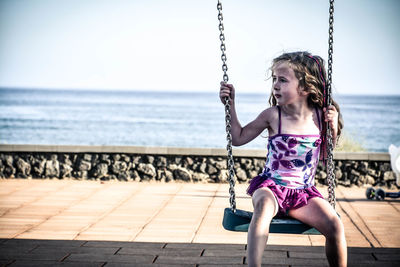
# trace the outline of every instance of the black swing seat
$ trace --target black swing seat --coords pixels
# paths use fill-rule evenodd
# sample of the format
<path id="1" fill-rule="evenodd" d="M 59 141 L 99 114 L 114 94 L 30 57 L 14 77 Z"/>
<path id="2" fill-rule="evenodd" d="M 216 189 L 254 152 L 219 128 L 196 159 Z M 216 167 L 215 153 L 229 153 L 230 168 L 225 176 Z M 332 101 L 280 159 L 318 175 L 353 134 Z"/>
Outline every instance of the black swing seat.
<path id="1" fill-rule="evenodd" d="M 316 235 L 321 234 L 319 231 L 312 227 L 299 221 L 289 217 L 274 217 L 270 225 L 269 233 L 295 234 L 307 234 Z M 235 213 L 229 208 L 225 208 L 224 213 L 223 221 L 223 225 L 224 229 L 231 231 L 247 232 L 253 213 L 246 211 L 237 209 Z"/>

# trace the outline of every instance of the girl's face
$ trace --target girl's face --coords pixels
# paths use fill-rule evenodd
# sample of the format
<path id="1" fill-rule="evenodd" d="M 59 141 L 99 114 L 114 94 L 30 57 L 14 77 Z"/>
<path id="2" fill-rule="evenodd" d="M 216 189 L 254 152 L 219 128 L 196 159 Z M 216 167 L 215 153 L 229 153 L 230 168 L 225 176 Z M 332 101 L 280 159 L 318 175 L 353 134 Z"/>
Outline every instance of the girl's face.
<path id="1" fill-rule="evenodd" d="M 272 72 L 272 92 L 276 100 L 278 105 L 283 105 L 295 103 L 303 98 L 305 92 L 299 85 L 299 81 L 296 77 L 294 72 L 287 62 L 280 62 L 273 67 Z"/>

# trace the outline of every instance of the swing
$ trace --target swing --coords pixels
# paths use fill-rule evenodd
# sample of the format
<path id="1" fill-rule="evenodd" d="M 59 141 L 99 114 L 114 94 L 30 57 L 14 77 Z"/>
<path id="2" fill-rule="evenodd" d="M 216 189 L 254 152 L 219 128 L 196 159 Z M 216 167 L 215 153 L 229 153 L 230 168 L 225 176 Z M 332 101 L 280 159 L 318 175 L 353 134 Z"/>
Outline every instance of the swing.
<path id="1" fill-rule="evenodd" d="M 225 97 L 225 116 L 227 140 L 227 150 L 228 154 L 227 159 L 229 175 L 228 178 L 230 186 L 229 190 L 230 196 L 230 208 L 225 208 L 222 225 L 226 230 L 243 232 L 247 232 L 253 213 L 245 210 L 236 209 L 235 193 L 234 162 L 232 152 L 231 119 L 229 99 Z M 319 231 L 312 227 L 290 217 L 274 217 L 271 222 L 269 232 L 271 233 L 294 234 L 321 234 Z M 327 156 L 326 161 L 328 185 L 328 201 L 334 209 L 336 201 L 334 187 L 335 189 L 335 179 L 334 175 L 332 134 L 328 122 L 326 134 L 327 140 Z M 325 107 L 331 105 L 331 92 L 332 70 L 333 38 L 333 22 L 334 0 L 330 0 L 329 15 L 329 34 L 328 65 L 326 91 L 326 100 Z M 222 5 L 219 0 L 217 5 L 221 46 L 222 55 L 221 55 L 223 75 L 223 81 L 228 83 L 227 67 L 226 62 L 227 58 L 225 52 L 226 49 L 224 41 L 225 41 L 222 11 Z"/>

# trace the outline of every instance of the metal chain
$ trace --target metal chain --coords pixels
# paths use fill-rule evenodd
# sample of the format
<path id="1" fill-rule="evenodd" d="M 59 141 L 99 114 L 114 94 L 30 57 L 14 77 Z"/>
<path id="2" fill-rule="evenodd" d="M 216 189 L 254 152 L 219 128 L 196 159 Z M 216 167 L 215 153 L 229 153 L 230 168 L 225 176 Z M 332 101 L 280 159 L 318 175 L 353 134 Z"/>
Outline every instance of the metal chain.
<path id="1" fill-rule="evenodd" d="M 327 124 L 327 164 L 328 195 L 329 193 L 328 200 L 332 207 L 335 208 L 336 203 L 335 190 L 335 179 L 333 157 L 333 149 L 332 132 L 328 123 Z M 333 52 L 333 31 L 334 15 L 333 17 L 334 9 L 334 0 L 330 0 L 329 15 L 329 38 L 328 45 L 329 43 L 328 54 L 328 61 L 327 94 L 327 106 L 332 104 L 331 96 L 332 92 L 331 87 L 332 89 L 332 74 Z"/>
<path id="2" fill-rule="evenodd" d="M 229 98 L 227 96 L 225 99 L 225 120 L 226 124 L 227 144 L 227 149 L 228 155 L 227 162 L 229 174 L 228 178 L 230 186 L 229 190 L 230 196 L 230 207 L 233 212 L 236 212 L 235 188 L 235 181 L 234 162 L 232 152 L 232 146 L 231 123 L 231 119 Z M 221 42 L 220 48 L 222 53 L 221 58 L 222 61 L 223 79 L 224 82 L 228 82 L 229 78 L 227 74 L 227 70 L 228 70 L 226 62 L 227 58 L 225 53 L 226 47 L 224 42 L 225 38 L 223 31 L 224 31 L 222 9 L 222 5 L 219 0 L 217 6 L 218 11 L 219 29 L 220 33 L 219 37 Z"/>

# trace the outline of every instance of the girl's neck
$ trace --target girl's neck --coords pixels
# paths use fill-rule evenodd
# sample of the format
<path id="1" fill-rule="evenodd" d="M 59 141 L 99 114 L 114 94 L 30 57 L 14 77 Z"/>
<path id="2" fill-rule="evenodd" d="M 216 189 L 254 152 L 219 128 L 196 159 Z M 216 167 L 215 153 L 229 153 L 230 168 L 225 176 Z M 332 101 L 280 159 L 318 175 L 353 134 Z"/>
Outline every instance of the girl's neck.
<path id="1" fill-rule="evenodd" d="M 284 114 L 291 117 L 296 118 L 304 118 L 309 116 L 313 112 L 311 107 L 309 106 L 307 102 L 297 102 L 299 103 L 285 105 L 281 106 L 281 108 Z"/>

